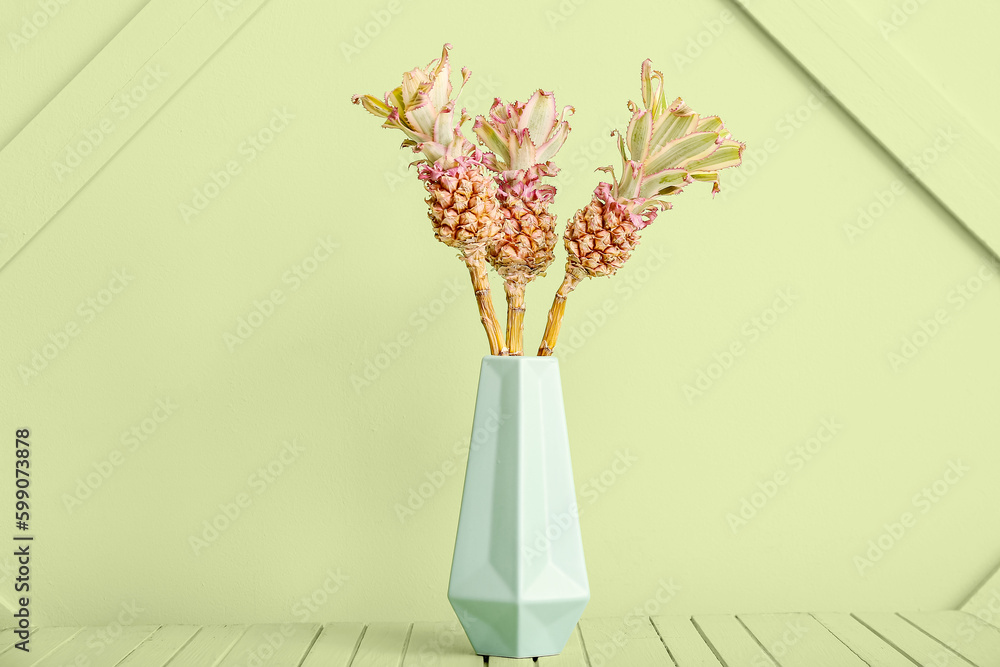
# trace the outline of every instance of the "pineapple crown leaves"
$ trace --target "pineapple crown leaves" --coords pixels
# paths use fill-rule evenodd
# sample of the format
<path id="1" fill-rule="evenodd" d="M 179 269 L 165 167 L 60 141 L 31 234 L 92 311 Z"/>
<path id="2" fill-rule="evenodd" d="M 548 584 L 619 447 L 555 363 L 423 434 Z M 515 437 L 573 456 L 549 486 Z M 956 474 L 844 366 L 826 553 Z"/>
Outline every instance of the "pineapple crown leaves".
<path id="1" fill-rule="evenodd" d="M 553 175 L 558 171 L 550 161 L 565 142 L 571 128 L 564 118 L 576 110 L 571 106 L 565 106 L 557 117 L 556 103 L 553 93 L 537 89 L 527 102 L 502 103 L 501 98 L 495 98 L 488 117 L 477 116 L 473 128 L 481 143 L 493 152 L 486 156 L 485 166 L 496 172 L 527 170 L 539 166 L 538 174 Z"/>
<path id="2" fill-rule="evenodd" d="M 616 130 L 618 148 L 622 158 L 622 177 L 617 181 L 612 167 L 598 168 L 612 174 L 610 196 L 631 201 L 630 209 L 636 213 L 651 213 L 652 217 L 643 214 L 641 228 L 652 221 L 657 209 L 669 209 L 672 205 L 658 198 L 681 192 L 685 186 L 695 181 L 713 182 L 712 195 L 719 193 L 719 170 L 740 165 L 745 144 L 734 140 L 718 116 L 700 117 L 678 97 L 668 106 L 663 93 L 663 73 L 652 69 L 651 61 L 647 58 L 641 66 L 641 89 L 643 108 L 629 100 L 628 106 L 633 115 L 624 134 Z"/>
<path id="3" fill-rule="evenodd" d="M 471 74 L 468 68 L 462 67 L 462 84 L 453 100 L 448 55 L 451 44 L 444 44 L 441 58 L 435 58 L 424 68 L 417 67 L 403 74 L 402 85 L 384 94 L 384 103 L 371 95 L 352 95 L 352 102 L 361 105 L 372 114 L 386 120 L 381 127 L 398 129 L 407 135 L 400 148 L 409 147 L 415 152 L 422 152 L 427 162 L 435 162 L 442 158 L 445 166 L 454 166 L 458 157 L 470 154 L 474 146 L 461 133 L 461 125 L 470 119 L 463 108 L 456 120 L 455 103 Z"/>

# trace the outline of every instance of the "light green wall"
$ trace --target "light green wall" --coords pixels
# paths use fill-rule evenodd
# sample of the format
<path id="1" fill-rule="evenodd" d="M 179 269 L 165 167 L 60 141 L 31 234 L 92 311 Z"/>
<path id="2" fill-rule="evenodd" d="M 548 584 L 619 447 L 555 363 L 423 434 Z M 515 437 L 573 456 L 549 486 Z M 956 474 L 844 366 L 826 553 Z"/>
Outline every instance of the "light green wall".
<path id="1" fill-rule="evenodd" d="M 784 54 L 727 3 L 645 3 L 628 12 L 570 0 L 438 12 L 406 0 L 376 38 L 348 62 L 340 46 L 390 3 L 268 2 L 0 273 L 0 382 L 5 433 L 27 424 L 33 431 L 38 624 L 105 624 L 126 602 L 141 606 L 143 623 L 451 619 L 446 593 L 480 360 L 486 348 L 464 266 L 432 236 L 414 171 L 395 177 L 411 156 L 396 149 L 401 138 L 348 101 L 352 93 L 380 93 L 453 42 L 452 62 L 472 68 L 466 104 L 483 114 L 494 96 L 523 99 L 539 86 L 578 109 L 561 155 L 555 212 L 563 219 L 587 201 L 599 175 L 590 171 L 617 159 L 605 125 L 627 120 L 626 99 L 638 99 L 639 63 L 648 56 L 666 74 L 667 88 L 704 114 L 718 114 L 748 147 L 743 168 L 723 177 L 723 196 L 693 186 L 643 234 L 643 243 L 618 277 L 582 285 L 569 300 L 559 355 L 592 596 L 586 615 L 621 616 L 644 604 L 650 613 L 946 608 L 956 605 L 997 562 L 1000 538 L 983 530 L 997 504 L 1000 284 L 983 251 L 832 102 L 821 103 L 811 83 Z M 528 289 L 525 346 L 537 344 L 560 271 L 555 269 Z M 917 519 L 879 562 L 860 574 L 854 560 L 907 510 Z M 203 212 L 186 222 L 179 208 L 233 159 L 241 170 Z M 781 471 L 789 477 L 754 519 L 734 532 L 726 516 Z M 17 370 L 71 322 L 81 330 L 38 376 L 23 382 Z M 738 340 L 746 350 L 703 395 L 689 402 L 683 389 Z M 888 357 L 941 309 L 948 320 L 911 361 L 894 369 Z M 239 320 L 277 289 L 283 302 L 244 343 L 226 346 Z M 190 540 L 242 493 L 252 501 L 209 546 L 195 550 Z M 412 340 L 370 386 L 357 390 L 351 380 L 403 333 Z M 954 460 L 970 469 L 925 514 L 913 496 L 942 477 Z M 122 462 L 79 507 L 64 500 L 117 449 Z M 801 469 L 787 454 L 817 433 L 826 419 L 843 426 Z M 401 522 L 396 507 L 438 471 L 453 470 L 420 509 Z M 894 202 L 852 241 L 845 228 L 898 181 Z M 278 108 L 293 116 L 252 161 L 243 142 L 270 124 Z M 80 303 L 98 297 L 118 270 L 134 277 L 95 318 Z M 315 252 L 320 238 L 339 246 L 299 285 L 288 274 Z M 55 24 L 31 43 L 35 58 L 61 63 Z M 158 400 L 177 407 L 137 446 L 123 434 L 157 416 Z M 753 323 L 784 292 L 795 301 L 765 332 Z M 258 475 L 294 440 L 280 475 L 267 483 Z M 338 591 L 312 613 L 300 604 L 327 584 Z M 955 296 L 980 273 L 991 276 L 972 300 Z M 0 559 L 0 598 L 10 595 L 9 557 Z M 707 46 L 688 64 L 677 59 L 699 35 Z M 593 331 L 584 324 L 610 303 L 615 312 Z M 636 459 L 621 475 L 611 472 L 617 456 Z"/>

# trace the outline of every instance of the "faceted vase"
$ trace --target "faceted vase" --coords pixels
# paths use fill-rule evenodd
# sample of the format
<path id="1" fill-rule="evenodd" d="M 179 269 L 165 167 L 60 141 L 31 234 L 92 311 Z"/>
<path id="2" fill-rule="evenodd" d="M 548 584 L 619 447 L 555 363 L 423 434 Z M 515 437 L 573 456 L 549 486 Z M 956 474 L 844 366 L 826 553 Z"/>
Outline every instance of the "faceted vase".
<path id="1" fill-rule="evenodd" d="M 558 363 L 555 357 L 488 356 L 483 359 L 448 594 L 448 598 L 477 654 L 518 658 L 554 655 L 562 652 L 590 597 L 577 510 Z"/>

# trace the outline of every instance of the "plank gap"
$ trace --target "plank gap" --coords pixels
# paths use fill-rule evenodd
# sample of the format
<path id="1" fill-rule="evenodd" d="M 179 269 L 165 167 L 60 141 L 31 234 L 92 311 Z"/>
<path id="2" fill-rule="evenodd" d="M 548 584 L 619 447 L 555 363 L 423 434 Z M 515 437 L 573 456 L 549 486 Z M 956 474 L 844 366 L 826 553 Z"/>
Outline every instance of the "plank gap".
<path id="1" fill-rule="evenodd" d="M 665 650 L 669 658 L 675 667 L 677 667 L 678 663 L 677 659 L 675 658 L 666 642 L 663 637 L 657 624 L 653 622 L 651 615 L 650 617 L 647 617 L 649 621 L 664 647 Z"/>
<path id="2" fill-rule="evenodd" d="M 324 628 L 323 624 L 318 624 L 317 629 L 298 663 L 295 667 L 301 667 L 302 665 L 308 657 L 318 639 L 323 632 Z"/>
<path id="3" fill-rule="evenodd" d="M 350 667 L 353 665 L 361 644 L 369 626 L 369 624 L 365 624 L 365 625 L 356 641 L 356 643 L 347 664 Z"/>
<path id="4" fill-rule="evenodd" d="M 409 646 L 414 626 L 414 623 L 411 622 L 408 628 L 404 641 L 399 661 L 397 667 L 401 667 L 404 663 Z"/>
<path id="5" fill-rule="evenodd" d="M 248 633 L 253 626 L 251 624 L 247 624 L 239 635 L 235 637 L 229 647 L 220 655 L 217 658 L 210 667 L 218 667 L 235 648 L 243 637 Z"/>
<path id="6" fill-rule="evenodd" d="M 691 622 L 708 647 L 719 661 L 722 667 L 729 667 L 728 664 L 696 620 L 692 615 Z"/>
<path id="7" fill-rule="evenodd" d="M 746 624 L 740 616 L 734 614 L 734 617 L 737 621 L 746 631 L 754 641 L 760 648 L 764 656 L 768 658 L 773 664 L 778 665 L 782 664 L 777 659 L 763 644 L 759 639 Z"/>
<path id="8" fill-rule="evenodd" d="M 589 652 L 586 646 L 586 642 L 584 636 L 581 625 L 582 619 L 578 623 L 576 628 L 579 633 L 580 637 L 580 642 L 583 654 L 587 667 L 593 667 L 589 656 Z"/>
<path id="9" fill-rule="evenodd" d="M 124 661 L 144 644 L 150 640 L 155 635 L 165 626 L 162 625 L 157 625 L 155 629 L 135 646 L 119 660 L 114 663 L 117 665 Z"/>
<path id="10" fill-rule="evenodd" d="M 907 658 L 916 664 L 920 664 L 913 655 L 891 640 L 886 636 L 864 621 L 854 613 L 850 615 L 889 645 L 894 648 Z"/>
<path id="11" fill-rule="evenodd" d="M 945 650 L 950 652 L 974 665 L 972 658 L 967 656 L 956 647 L 951 646 L 931 633 L 904 616 L 898 611 L 893 614 L 898 617 L 921 633 L 925 635 L 941 646 Z"/>

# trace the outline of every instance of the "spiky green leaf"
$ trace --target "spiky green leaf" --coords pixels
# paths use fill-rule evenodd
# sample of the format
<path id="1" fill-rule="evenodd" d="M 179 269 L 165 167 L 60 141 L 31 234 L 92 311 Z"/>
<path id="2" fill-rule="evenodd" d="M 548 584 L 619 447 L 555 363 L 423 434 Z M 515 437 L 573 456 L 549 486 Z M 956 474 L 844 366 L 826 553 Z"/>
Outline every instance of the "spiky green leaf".
<path id="1" fill-rule="evenodd" d="M 641 66 L 641 93 L 644 106 L 648 109 L 652 109 L 652 99 L 653 95 L 651 75 L 652 64 L 650 59 L 645 59 Z"/>
<path id="2" fill-rule="evenodd" d="M 568 123 L 563 122 L 559 124 L 553 135 L 536 150 L 536 159 L 539 163 L 544 162 L 550 159 L 555 155 L 565 142 L 571 129 Z"/>
<path id="3" fill-rule="evenodd" d="M 473 128 L 474 132 L 491 151 L 496 154 L 503 164 L 509 164 L 510 158 L 509 150 L 507 145 L 497 132 L 498 131 L 481 116 Z"/>
<path id="4" fill-rule="evenodd" d="M 639 190 L 639 197 L 648 198 L 656 195 L 665 194 L 664 190 L 671 187 L 679 189 L 689 182 L 688 172 L 684 169 L 667 169 L 656 173 L 643 176 L 642 183 Z"/>
<path id="5" fill-rule="evenodd" d="M 670 112 L 659 117 L 657 123 L 652 130 L 649 148 L 649 153 L 652 154 L 658 151 L 669 142 L 696 131 L 696 127 L 698 120 L 697 114 L 681 115 L 674 112 Z"/>
<path id="6" fill-rule="evenodd" d="M 697 131 L 709 131 L 718 132 L 724 128 L 721 118 L 717 116 L 701 117 L 697 124 Z"/>
<path id="7" fill-rule="evenodd" d="M 532 139 L 536 146 L 544 142 L 555 122 L 556 116 L 556 106 L 554 96 L 545 93 L 541 90 L 537 90 L 526 104 L 522 113 L 518 129 L 527 128 Z"/>
<path id="8" fill-rule="evenodd" d="M 685 167 L 689 162 L 706 157 L 712 153 L 716 146 L 717 134 L 712 132 L 702 132 L 689 134 L 666 144 L 656 153 L 648 159 L 644 169 L 648 173 L 655 173 L 670 168 Z"/>
<path id="9" fill-rule="evenodd" d="M 724 140 L 722 144 L 717 147 L 714 152 L 707 157 L 692 161 L 687 164 L 686 168 L 691 171 L 718 171 L 724 168 L 738 166 L 741 162 L 741 157 L 743 146 L 741 143 L 731 140 Z"/>
<path id="10" fill-rule="evenodd" d="M 650 137 L 650 131 L 652 116 L 651 111 L 642 111 L 633 115 L 626 132 L 626 137 L 630 154 L 633 160 L 641 162 L 646 158 Z"/>

